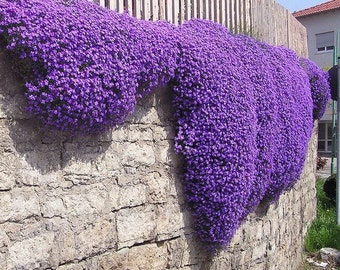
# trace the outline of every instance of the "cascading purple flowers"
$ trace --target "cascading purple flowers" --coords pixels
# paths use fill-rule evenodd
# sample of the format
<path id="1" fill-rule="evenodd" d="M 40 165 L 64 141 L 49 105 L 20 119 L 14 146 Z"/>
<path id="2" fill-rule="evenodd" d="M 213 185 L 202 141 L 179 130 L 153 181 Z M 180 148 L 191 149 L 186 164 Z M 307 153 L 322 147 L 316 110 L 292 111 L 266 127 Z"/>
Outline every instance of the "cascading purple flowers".
<path id="1" fill-rule="evenodd" d="M 173 86 L 175 114 L 177 120 L 176 151 L 183 155 L 185 164 L 183 183 L 187 201 L 193 213 L 196 230 L 202 241 L 212 244 L 227 244 L 242 221 L 262 200 L 275 201 L 282 192 L 290 188 L 297 180 L 302 170 L 308 142 L 313 124 L 313 111 L 315 118 L 320 118 L 329 97 L 327 79 L 321 71 L 306 60 L 301 60 L 302 69 L 295 53 L 283 47 L 274 47 L 245 36 L 232 34 L 223 26 L 209 21 L 193 19 L 178 27 L 165 22 L 151 22 L 138 20 L 126 14 L 120 14 L 104 9 L 85 0 L 66 1 L 58 0 L 0 0 L 0 35 L 3 46 L 17 56 L 27 72 L 23 74 L 26 81 L 26 95 L 28 103 L 28 111 L 42 122 L 43 126 L 67 131 L 73 134 L 95 132 L 120 124 L 134 109 L 137 99 L 150 93 L 159 86 L 169 83 Z"/>
<path id="2" fill-rule="evenodd" d="M 7 42 L 6 49 L 15 52 L 23 61 L 29 59 L 32 66 L 31 74 L 26 74 L 26 95 L 28 102 L 28 111 L 35 116 L 45 125 L 66 131 L 86 133 L 93 132 L 121 123 L 133 110 L 136 103 L 136 98 L 151 92 L 154 87 L 167 83 L 173 75 L 178 53 L 172 25 L 163 22 L 153 23 L 146 21 L 139 21 L 126 14 L 119 14 L 102 8 L 86 1 L 75 1 L 67 5 L 63 1 L 43 0 L 19 1 L 0 1 L 0 9 L 2 16 L 0 22 L 1 31 Z"/>
<path id="3" fill-rule="evenodd" d="M 327 72 L 321 69 L 314 63 L 310 60 L 305 58 L 300 58 L 300 65 L 303 67 L 309 78 L 313 102 L 313 119 L 321 119 L 326 109 L 328 101 L 329 101 L 331 93 L 330 92 L 329 80 L 329 76 Z"/>

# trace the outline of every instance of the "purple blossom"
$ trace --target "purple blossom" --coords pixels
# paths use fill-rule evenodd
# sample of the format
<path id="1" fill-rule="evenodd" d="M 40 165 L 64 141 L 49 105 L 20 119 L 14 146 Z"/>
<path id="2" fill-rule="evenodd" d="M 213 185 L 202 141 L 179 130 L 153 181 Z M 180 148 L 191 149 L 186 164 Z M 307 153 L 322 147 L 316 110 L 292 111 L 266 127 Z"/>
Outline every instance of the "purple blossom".
<path id="1" fill-rule="evenodd" d="M 327 104 L 330 98 L 331 93 L 329 81 L 329 74 L 321 69 L 314 63 L 310 59 L 300 58 L 300 64 L 308 75 L 310 84 L 313 102 L 313 119 L 321 119 L 326 110 Z"/>
<path id="2" fill-rule="evenodd" d="M 313 64 L 306 60 L 299 60 L 295 53 L 283 47 L 275 47 L 242 35 L 234 35 L 221 25 L 205 20 L 193 19 L 178 27 L 162 21 L 156 22 L 141 21 L 126 14 L 120 14 L 102 8 L 85 0 L 76 0 L 66 4 L 60 0 L 0 0 L 0 26 L 1 42 L 6 49 L 14 53 L 25 70 L 27 110 L 42 122 L 45 127 L 67 131 L 73 134 L 98 132 L 121 123 L 133 112 L 137 99 L 149 94 L 159 86 L 170 84 L 174 92 L 173 104 L 177 121 L 175 143 L 175 150 L 185 158 L 183 184 L 187 201 L 195 220 L 195 228 L 202 241 L 212 244 L 223 245 L 227 244 L 243 220 L 262 201 L 275 201 L 281 193 L 293 186 L 302 171 L 308 143 L 313 125 L 313 118 L 320 118 L 329 97 L 327 80 L 324 74 Z"/>

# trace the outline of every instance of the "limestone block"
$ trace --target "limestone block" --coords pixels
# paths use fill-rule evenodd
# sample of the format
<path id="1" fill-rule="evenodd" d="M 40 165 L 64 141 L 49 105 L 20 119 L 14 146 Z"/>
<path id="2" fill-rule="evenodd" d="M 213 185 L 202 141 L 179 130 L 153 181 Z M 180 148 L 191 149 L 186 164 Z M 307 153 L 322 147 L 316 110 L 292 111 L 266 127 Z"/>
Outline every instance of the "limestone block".
<path id="1" fill-rule="evenodd" d="M 11 127 L 13 124 L 12 122 L 6 119 L 1 119 L 0 117 L 0 151 L 3 153 L 15 152 L 15 150 L 13 140 L 11 137 Z M 0 111 L 1 113 L 1 109 Z"/>
<path id="2" fill-rule="evenodd" d="M 7 254 L 4 253 L 0 253 L 0 269 L 9 269 L 7 266 Z"/>
<path id="3" fill-rule="evenodd" d="M 52 225 L 55 232 L 55 240 L 56 240 L 54 244 L 55 248 L 57 251 L 57 256 L 58 264 L 63 264 L 63 263 L 75 260 L 77 257 L 75 234 L 74 230 L 70 224 L 70 223 L 66 221 L 63 219 L 59 221 L 55 219 L 51 222 L 55 223 Z"/>
<path id="4" fill-rule="evenodd" d="M 34 169 L 25 166 L 24 162 L 22 162 L 23 165 L 19 171 L 16 180 L 17 185 L 22 186 L 46 186 L 55 188 L 58 187 L 64 187 L 68 186 L 66 181 L 65 183 L 63 177 L 62 172 L 58 171 L 53 171 L 46 173 L 42 174 L 39 170 Z"/>
<path id="5" fill-rule="evenodd" d="M 10 241 L 5 231 L 1 230 L 0 233 L 0 253 L 7 247 Z"/>
<path id="6" fill-rule="evenodd" d="M 69 216 L 85 216 L 97 213 L 97 214 L 101 214 L 105 212 L 109 212 L 111 210 L 109 205 L 106 204 L 108 197 L 108 192 L 103 184 L 99 183 L 95 184 L 86 186 L 77 186 L 69 190 L 60 193 L 58 197 L 62 198 L 66 213 Z"/>
<path id="7" fill-rule="evenodd" d="M 145 143 L 141 142 L 139 143 L 122 143 L 121 146 L 121 162 L 123 166 L 127 166 L 136 167 L 143 165 L 146 166 L 150 166 L 155 163 L 155 156 L 152 145 Z"/>
<path id="8" fill-rule="evenodd" d="M 106 207 L 111 211 L 113 211 L 119 209 L 120 203 L 119 204 L 120 194 L 120 188 L 116 185 L 113 184 L 110 186 L 110 190 L 108 190 L 108 195 L 105 205 L 106 203 Z"/>
<path id="9" fill-rule="evenodd" d="M 153 126 L 152 129 L 153 133 L 153 137 L 154 141 L 169 140 L 173 140 L 175 136 L 175 130 L 174 123 L 173 125 L 161 126 Z"/>
<path id="10" fill-rule="evenodd" d="M 185 226 L 183 218 L 180 207 L 177 202 L 173 201 L 168 202 L 170 203 L 165 204 L 161 204 L 157 206 L 157 230 L 156 228 L 157 234 L 157 241 L 169 239 L 179 236 L 181 233 L 181 231 Z"/>
<path id="11" fill-rule="evenodd" d="M 33 188 L 17 188 L 5 193 L 0 196 L 0 203 L 1 207 L 0 216 L 0 223 L 8 221 L 19 221 L 24 219 L 30 216 L 39 216 L 40 214 L 39 200 L 37 195 Z"/>
<path id="12" fill-rule="evenodd" d="M 140 246 L 132 247 L 129 251 L 128 258 L 129 256 L 129 262 L 131 262 L 135 265 L 133 269 L 143 270 L 162 269 L 167 269 L 167 250 L 164 245 L 150 244 Z"/>
<path id="13" fill-rule="evenodd" d="M 139 185 L 126 186 L 120 189 L 119 202 L 119 208 L 130 207 L 136 206 L 144 204 L 147 200 L 146 195 L 146 186 L 142 184 L 137 184 Z"/>
<path id="14" fill-rule="evenodd" d="M 171 165 L 173 160 L 173 141 L 167 140 L 164 140 L 156 142 L 156 149 L 157 161 L 163 163 L 161 164 Z"/>
<path id="15" fill-rule="evenodd" d="M 12 153 L 1 153 L 0 156 L 0 191 L 10 190 L 11 189 L 15 186 L 18 175 L 19 177 L 18 172 L 20 168 L 20 162 L 16 156 Z"/>
<path id="16" fill-rule="evenodd" d="M 121 248 L 131 246 L 136 243 L 140 243 L 154 239 L 156 226 L 155 221 L 156 219 L 154 206 L 150 205 L 146 206 L 142 206 L 120 210 L 117 215 L 117 222 L 118 242 L 119 240 L 118 247 Z"/>
<path id="17" fill-rule="evenodd" d="M 127 126 L 124 140 L 131 142 L 151 141 L 153 140 L 153 135 L 152 130 L 149 126 L 149 125 L 144 127 L 139 125 L 136 125 L 132 124 L 132 125 Z"/>
<path id="18" fill-rule="evenodd" d="M 144 177 L 144 181 L 147 183 L 148 187 L 149 194 L 148 195 L 148 199 L 150 203 L 163 203 L 167 201 L 167 196 L 169 193 L 169 176 L 166 172 L 154 171 L 155 172 L 151 172 Z"/>
<path id="19" fill-rule="evenodd" d="M 153 107 L 148 107 L 144 106 L 136 105 L 135 110 L 132 116 L 128 121 L 129 123 L 138 124 L 144 124 L 148 125 L 153 124 L 161 124 L 157 110 Z"/>
<path id="20" fill-rule="evenodd" d="M 130 171 L 120 173 L 117 177 L 117 182 L 120 187 L 135 185 L 137 185 L 144 182 L 146 183 L 146 181 L 142 181 L 141 176 L 142 175 L 137 174 L 137 170 L 133 170 L 133 169 L 134 168 L 128 168 L 132 170 Z M 127 167 L 126 166 L 125 170 L 128 169 Z"/>
<path id="21" fill-rule="evenodd" d="M 55 216 L 65 217 L 65 213 L 66 211 L 65 206 L 63 202 L 62 198 L 61 198 L 57 196 L 52 196 L 54 197 L 46 197 L 46 201 L 41 203 L 41 212 L 43 217 L 47 218 L 51 218 Z"/>
<path id="22" fill-rule="evenodd" d="M 8 269 L 42 269 L 46 268 L 50 266 L 50 261 L 51 253 L 53 245 L 54 237 L 54 232 L 49 232 L 31 238 L 25 239 L 19 242 L 16 242 L 9 246 L 8 258 L 7 265 Z"/>
<path id="23" fill-rule="evenodd" d="M 116 229 L 113 215 L 111 220 L 99 219 L 96 222 L 88 224 L 78 224 L 83 226 L 78 228 L 75 234 L 75 238 L 76 252 L 77 259 L 82 259 L 105 251 L 114 247 L 116 243 Z"/>

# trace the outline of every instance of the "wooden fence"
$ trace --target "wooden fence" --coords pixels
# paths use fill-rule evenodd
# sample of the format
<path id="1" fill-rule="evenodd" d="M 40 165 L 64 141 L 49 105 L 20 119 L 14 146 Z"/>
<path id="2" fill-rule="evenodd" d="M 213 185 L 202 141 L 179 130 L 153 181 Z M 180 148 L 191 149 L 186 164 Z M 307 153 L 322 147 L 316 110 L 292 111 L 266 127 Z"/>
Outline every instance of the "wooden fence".
<path id="1" fill-rule="evenodd" d="M 145 20 L 166 20 L 175 24 L 180 24 L 192 18 L 208 19 L 219 23 L 236 33 L 242 33 L 249 34 L 259 39 L 274 45 L 283 45 L 292 49 L 302 56 L 307 56 L 307 42 L 305 29 L 287 10 L 273 0 L 89 0 L 99 4 L 104 7 L 121 12 L 127 11 L 133 16 Z"/>

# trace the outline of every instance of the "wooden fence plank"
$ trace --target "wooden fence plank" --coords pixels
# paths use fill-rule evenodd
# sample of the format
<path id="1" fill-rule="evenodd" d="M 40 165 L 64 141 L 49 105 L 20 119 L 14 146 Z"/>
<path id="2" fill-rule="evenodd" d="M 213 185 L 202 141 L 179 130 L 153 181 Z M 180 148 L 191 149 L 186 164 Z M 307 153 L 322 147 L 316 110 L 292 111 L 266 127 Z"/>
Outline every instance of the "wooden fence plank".
<path id="1" fill-rule="evenodd" d="M 305 33 L 305 29 L 292 16 L 287 10 L 273 0 L 88 0 L 101 6 L 122 12 L 127 9 L 130 14 L 140 19 L 151 20 L 166 20 L 175 24 L 183 23 L 184 21 L 194 17 L 197 18 L 213 20 L 224 25 L 232 31 L 237 32 L 241 32 L 252 35 L 256 38 L 275 45 L 283 45 L 295 50 L 301 55 L 307 55 L 307 49 Z"/>

